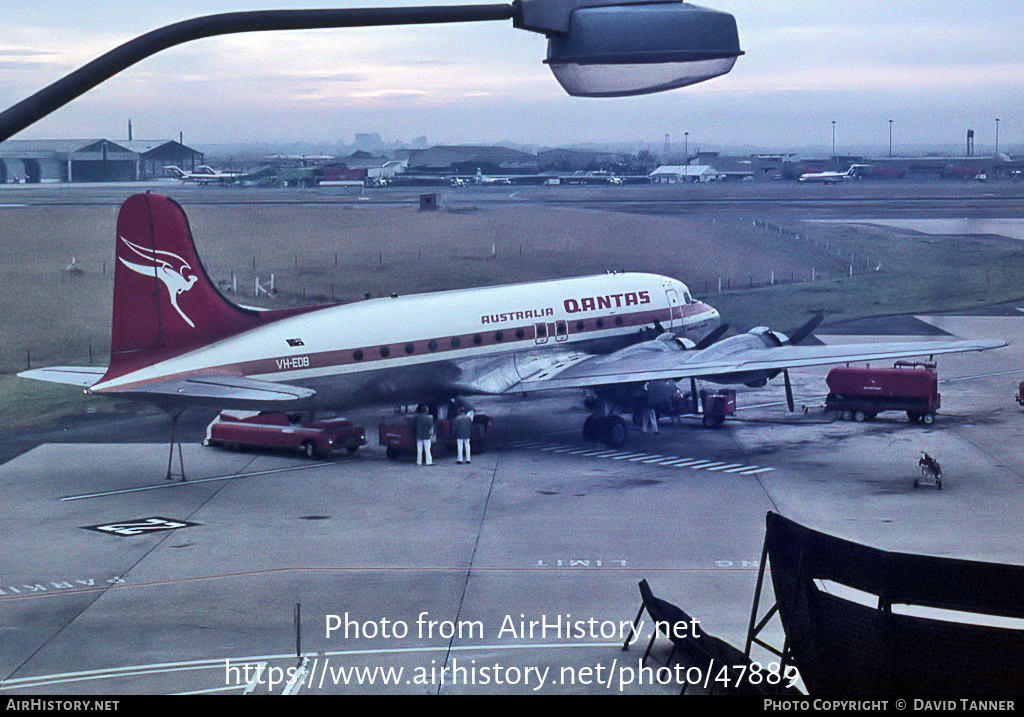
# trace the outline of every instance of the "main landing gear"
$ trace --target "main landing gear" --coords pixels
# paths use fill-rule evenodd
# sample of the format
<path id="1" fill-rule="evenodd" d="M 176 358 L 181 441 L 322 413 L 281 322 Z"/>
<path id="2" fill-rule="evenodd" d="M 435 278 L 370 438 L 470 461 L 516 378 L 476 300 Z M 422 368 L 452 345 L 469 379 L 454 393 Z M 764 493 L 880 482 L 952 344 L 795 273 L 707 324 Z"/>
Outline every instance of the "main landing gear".
<path id="1" fill-rule="evenodd" d="M 616 414 L 605 415 L 596 413 L 588 417 L 583 424 L 583 437 L 586 442 L 595 443 L 602 443 L 611 448 L 621 448 L 626 442 L 628 433 L 626 421 L 623 417 Z"/>

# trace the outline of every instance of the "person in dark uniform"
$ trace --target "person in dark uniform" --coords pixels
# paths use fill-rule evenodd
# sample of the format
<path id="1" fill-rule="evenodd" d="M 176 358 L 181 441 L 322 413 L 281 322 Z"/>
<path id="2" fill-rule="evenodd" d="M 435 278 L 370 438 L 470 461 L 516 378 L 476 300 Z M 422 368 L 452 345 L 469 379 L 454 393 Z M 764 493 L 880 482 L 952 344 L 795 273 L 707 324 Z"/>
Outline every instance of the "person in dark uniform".
<path id="1" fill-rule="evenodd" d="M 659 432 L 657 415 L 651 386 L 648 382 L 643 385 L 642 410 L 642 431 L 646 433 L 649 432 L 657 433 Z"/>
<path id="2" fill-rule="evenodd" d="M 417 446 L 417 465 L 433 465 L 431 450 L 431 441 L 434 429 L 433 417 L 428 412 L 426 406 L 422 405 L 417 408 L 417 414 L 414 420 L 414 427 Z"/>
<path id="3" fill-rule="evenodd" d="M 460 407 L 453 427 L 457 445 L 457 463 L 471 463 L 471 441 L 473 422 L 473 418 L 466 412 L 465 408 Z"/>

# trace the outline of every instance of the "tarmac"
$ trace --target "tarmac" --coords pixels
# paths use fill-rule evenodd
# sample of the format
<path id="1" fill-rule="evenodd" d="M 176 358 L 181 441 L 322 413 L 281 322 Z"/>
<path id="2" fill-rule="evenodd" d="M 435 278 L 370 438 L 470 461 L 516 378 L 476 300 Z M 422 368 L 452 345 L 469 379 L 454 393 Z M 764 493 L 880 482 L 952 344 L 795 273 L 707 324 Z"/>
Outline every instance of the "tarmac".
<path id="1" fill-rule="evenodd" d="M 1023 418 L 1013 396 L 1024 375 L 1023 302 L 964 315 L 905 317 L 816 335 L 823 342 L 944 338 L 1007 340 L 1008 348 L 939 358 L 942 410 L 933 426 L 914 425 L 901 413 L 885 413 L 866 423 L 838 421 L 821 410 L 828 367 L 791 371 L 798 411 L 787 412 L 781 385 L 738 391 L 739 412 L 718 430 L 704 430 L 696 419 L 661 423 L 658 435 L 633 431 L 624 449 L 584 444 L 579 430 L 587 413 L 577 392 L 477 401 L 477 408 L 495 418 L 495 437 L 467 466 L 440 452 L 431 468 L 387 459 L 373 436 L 384 411 L 367 409 L 349 416 L 366 427 L 372 443 L 355 455 L 314 462 L 287 453 L 232 451 L 185 442 L 186 482 L 164 480 L 169 447 L 126 432 L 122 441 L 43 442 L 0 465 L 0 631 L 0 694 L 622 694 L 674 694 L 680 687 L 656 670 L 669 654 L 669 641 L 660 637 L 644 670 L 640 661 L 653 627 L 645 620 L 631 649 L 620 649 L 639 606 L 639 580 L 698 620 L 701 629 L 744 648 L 768 511 L 775 511 L 815 529 L 890 550 L 1022 564 L 1024 489 Z M 922 449 L 942 461 L 943 489 L 913 487 Z M 760 637 L 780 647 L 784 636 L 776 618 Z M 698 693 L 708 691 L 707 675 L 687 675 Z M 757 647 L 751 657 L 767 664 L 778 659 Z"/>

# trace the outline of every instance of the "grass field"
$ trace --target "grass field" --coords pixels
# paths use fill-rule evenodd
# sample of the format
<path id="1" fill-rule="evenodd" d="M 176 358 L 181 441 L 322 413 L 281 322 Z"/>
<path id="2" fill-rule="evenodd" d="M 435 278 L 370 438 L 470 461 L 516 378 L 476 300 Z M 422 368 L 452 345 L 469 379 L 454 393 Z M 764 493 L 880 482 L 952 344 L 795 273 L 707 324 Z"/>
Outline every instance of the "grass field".
<path id="1" fill-rule="evenodd" d="M 1024 298 L 1024 244 L 1000 237 L 978 236 L 932 236 L 867 225 L 817 224 L 801 223 L 800 230 L 805 243 L 828 244 L 836 258 L 869 258 L 868 264 L 854 262 L 854 276 L 840 270 L 821 280 L 755 290 L 727 292 L 719 297 L 709 296 L 710 301 L 741 330 L 771 320 L 773 325 L 783 329 L 800 325 L 810 315 L 820 311 L 825 313 L 825 324 L 871 316 L 917 313 L 933 313 L 974 308 Z"/>
<path id="2" fill-rule="evenodd" d="M 186 206 L 199 252 L 210 275 L 225 290 L 235 281 L 238 303 L 280 306 L 377 296 L 537 280 L 621 270 L 654 272 L 679 278 L 718 310 L 738 330 L 766 324 L 785 332 L 803 323 L 810 314 L 823 310 L 826 323 L 868 316 L 968 308 L 1015 299 L 1024 294 L 1024 244 L 995 237 L 936 237 L 865 225 L 768 222 L 748 217 L 643 212 L 639 207 L 589 208 L 508 203 L 425 212 L 408 205 L 334 204 L 286 205 L 236 204 Z M 9 426 L 70 411 L 108 410 L 75 390 L 35 384 L 11 376 L 29 365 L 107 363 L 116 208 L 107 206 L 44 206 L 0 209 L 0 332 L 0 421 Z M 273 272 L 278 293 L 273 298 L 254 298 L 254 280 L 267 284 Z M 65 270 L 73 256 L 80 273 Z"/>

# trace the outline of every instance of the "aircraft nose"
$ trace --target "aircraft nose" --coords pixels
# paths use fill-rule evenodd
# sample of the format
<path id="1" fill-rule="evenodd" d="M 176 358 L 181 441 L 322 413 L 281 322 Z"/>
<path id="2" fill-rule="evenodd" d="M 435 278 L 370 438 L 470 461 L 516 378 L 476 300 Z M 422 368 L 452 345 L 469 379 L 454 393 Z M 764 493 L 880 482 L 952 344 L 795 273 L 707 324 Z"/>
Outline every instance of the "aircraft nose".
<path id="1" fill-rule="evenodd" d="M 709 324 L 710 328 L 717 328 L 721 323 L 721 317 L 719 312 L 715 308 L 705 304 L 710 314 L 709 320 Z"/>

